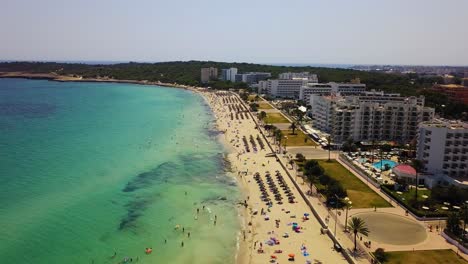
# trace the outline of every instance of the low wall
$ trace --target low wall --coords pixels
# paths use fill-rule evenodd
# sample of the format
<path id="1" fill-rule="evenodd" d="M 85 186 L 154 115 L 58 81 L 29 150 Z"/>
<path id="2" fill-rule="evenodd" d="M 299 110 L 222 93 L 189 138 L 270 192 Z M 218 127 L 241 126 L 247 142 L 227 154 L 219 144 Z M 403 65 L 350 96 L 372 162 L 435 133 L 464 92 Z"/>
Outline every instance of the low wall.
<path id="1" fill-rule="evenodd" d="M 306 203 L 311 210 L 315 217 L 323 228 L 329 228 L 324 221 L 320 216 L 300 187 L 289 172 L 287 168 L 283 163 L 280 158 L 276 156 L 279 162 L 282 167 L 286 172 L 288 176 Z M 339 242 L 333 234 L 328 230 L 327 234 L 334 244 L 338 244 L 342 248 L 341 252 L 342 254 L 350 264 L 355 264 L 354 259 L 350 256 L 345 248 L 343 248 Z M 250 116 L 251 116 L 259 131 L 267 143 L 270 149 L 274 153 L 276 153 L 254 117 L 250 110 L 249 112 Z M 245 104 L 241 98 L 237 94 L 233 94 L 240 99 L 243 105 L 245 106 Z"/>
<path id="2" fill-rule="evenodd" d="M 367 182 L 373 185 L 374 187 L 379 188 L 380 188 L 380 185 L 376 180 L 369 176 L 363 171 L 359 168 L 357 167 L 345 157 L 343 156 L 345 155 L 341 154 L 338 157 L 339 161 L 340 161 L 345 164 L 349 167 L 353 169 L 358 175 L 367 180 Z"/>
<path id="3" fill-rule="evenodd" d="M 468 254 L 468 249 L 463 246 L 464 245 L 459 244 L 456 240 L 452 238 L 443 231 L 442 233 L 441 231 L 441 236 L 445 238 L 449 243 L 455 246 L 461 251 L 466 254 Z"/>

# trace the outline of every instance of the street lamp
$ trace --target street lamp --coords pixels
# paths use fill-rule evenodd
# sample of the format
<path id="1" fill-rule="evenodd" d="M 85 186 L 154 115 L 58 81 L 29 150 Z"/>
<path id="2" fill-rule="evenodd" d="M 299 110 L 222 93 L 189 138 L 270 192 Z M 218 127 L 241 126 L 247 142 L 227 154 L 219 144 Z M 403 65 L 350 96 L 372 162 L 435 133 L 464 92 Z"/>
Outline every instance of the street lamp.
<path id="1" fill-rule="evenodd" d="M 464 220 L 463 218 L 464 227 L 462 233 L 462 240 L 463 242 L 464 238 L 466 231 L 465 232 L 466 227 L 467 213 L 467 209 L 468 201 L 465 201 L 464 205 L 463 203 L 464 213 Z"/>
<path id="2" fill-rule="evenodd" d="M 351 202 L 347 196 L 345 199 L 346 203 L 347 202 L 346 206 L 346 210 L 345 225 L 345 232 L 347 232 L 347 224 L 348 214 L 348 210 L 352 208 L 352 200 Z"/>
<path id="3" fill-rule="evenodd" d="M 338 213 L 337 215 L 338 205 L 337 207 L 339 198 L 336 194 L 334 195 L 336 199 L 335 204 L 335 219 L 334 232 L 334 236 L 336 239 L 336 233 L 337 223 Z"/>
<path id="4" fill-rule="evenodd" d="M 284 151 L 286 151 L 287 139 L 289 138 L 286 136 L 284 136 L 285 140 L 284 147 Z"/>

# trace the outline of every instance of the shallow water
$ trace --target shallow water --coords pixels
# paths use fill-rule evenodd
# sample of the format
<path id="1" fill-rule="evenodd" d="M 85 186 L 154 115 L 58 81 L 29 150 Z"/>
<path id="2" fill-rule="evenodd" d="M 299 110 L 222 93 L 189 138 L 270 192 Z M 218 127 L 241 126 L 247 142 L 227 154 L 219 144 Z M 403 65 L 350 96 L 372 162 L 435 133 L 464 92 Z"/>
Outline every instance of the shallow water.
<path id="1" fill-rule="evenodd" d="M 0 259 L 15 263 L 119 263 L 124 257 L 139 258 L 139 263 L 233 263 L 239 225 L 235 205 L 239 196 L 235 183 L 224 170 L 223 157 L 224 150 L 211 130 L 213 118 L 202 98 L 192 92 L 178 89 L 128 84 L 76 83 L 63 83 L 40 80 L 0 79 Z M 146 247 L 153 247 L 152 255 L 143 254 Z M 173 229 L 177 225 L 185 226 L 185 232 Z M 219 219 L 214 226 L 215 213 Z M 196 208 L 201 208 L 197 218 Z"/>

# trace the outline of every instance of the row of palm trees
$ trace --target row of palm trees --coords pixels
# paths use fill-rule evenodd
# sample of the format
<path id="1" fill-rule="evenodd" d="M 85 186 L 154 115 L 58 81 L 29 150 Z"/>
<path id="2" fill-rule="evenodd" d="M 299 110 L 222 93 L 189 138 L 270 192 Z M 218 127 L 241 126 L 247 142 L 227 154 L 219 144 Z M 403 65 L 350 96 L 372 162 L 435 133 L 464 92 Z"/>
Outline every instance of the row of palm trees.
<path id="1" fill-rule="evenodd" d="M 347 225 L 348 230 L 354 234 L 354 250 L 357 250 L 357 235 L 360 234 L 366 236 L 368 236 L 370 232 L 366 225 L 365 221 L 358 217 L 352 217 L 350 222 Z M 317 164 L 310 164 L 311 168 L 305 168 L 306 173 L 308 178 L 310 177 L 309 182 L 313 183 L 318 176 L 323 173 L 323 169 L 319 166 L 312 166 Z M 269 136 L 274 136 L 275 142 L 280 144 L 283 135 L 282 131 L 273 125 L 265 124 L 264 126 L 265 130 L 269 132 Z M 258 115 L 259 120 L 263 121 L 267 116 L 266 112 L 262 111 Z M 292 131 L 293 136 L 297 128 L 298 128 L 297 124 L 294 122 L 289 127 Z M 328 137 L 327 139 L 329 146 L 329 161 L 330 159 L 330 153 L 331 137 Z M 293 166 L 294 162 L 291 158 L 290 165 Z"/>

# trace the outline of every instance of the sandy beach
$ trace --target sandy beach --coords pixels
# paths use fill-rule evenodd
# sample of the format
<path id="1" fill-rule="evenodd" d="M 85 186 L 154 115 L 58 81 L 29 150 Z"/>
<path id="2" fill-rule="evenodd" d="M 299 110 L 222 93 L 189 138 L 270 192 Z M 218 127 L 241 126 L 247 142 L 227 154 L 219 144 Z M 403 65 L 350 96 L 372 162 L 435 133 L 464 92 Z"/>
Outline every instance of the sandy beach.
<path id="1" fill-rule="evenodd" d="M 244 197 L 243 204 L 239 210 L 244 223 L 239 236 L 239 250 L 237 256 L 237 263 L 285 263 L 293 256 L 298 263 L 347 263 L 343 255 L 333 249 L 333 242 L 327 235 L 321 234 L 321 225 L 314 217 L 310 209 L 297 191 L 281 165 L 274 156 L 267 157 L 272 151 L 258 130 L 254 121 L 237 96 L 226 92 L 206 92 L 201 92 L 211 107 L 217 120 L 217 129 L 223 132 L 222 138 L 232 151 L 228 156 Z"/>
<path id="2" fill-rule="evenodd" d="M 227 92 L 216 92 L 198 88 L 174 84 L 165 84 L 157 82 L 117 80 L 109 79 L 82 79 L 73 77 L 48 74 L 14 73 L 0 73 L 0 78 L 21 78 L 46 79 L 54 81 L 89 82 L 108 82 L 131 83 L 146 85 L 157 85 L 169 87 L 188 89 L 201 94 L 209 105 L 215 116 L 217 129 L 223 133 L 220 137 L 223 144 L 230 150 L 227 156 L 243 197 L 239 210 L 242 227 L 238 236 L 238 248 L 236 256 L 236 263 L 242 264 L 251 263 L 285 263 L 292 258 L 299 263 L 349 263 L 342 254 L 334 250 L 334 242 L 325 234 L 321 233 L 321 226 L 281 165 L 272 154 L 272 150 L 258 129 L 249 112 L 242 103 L 238 96 Z"/>

